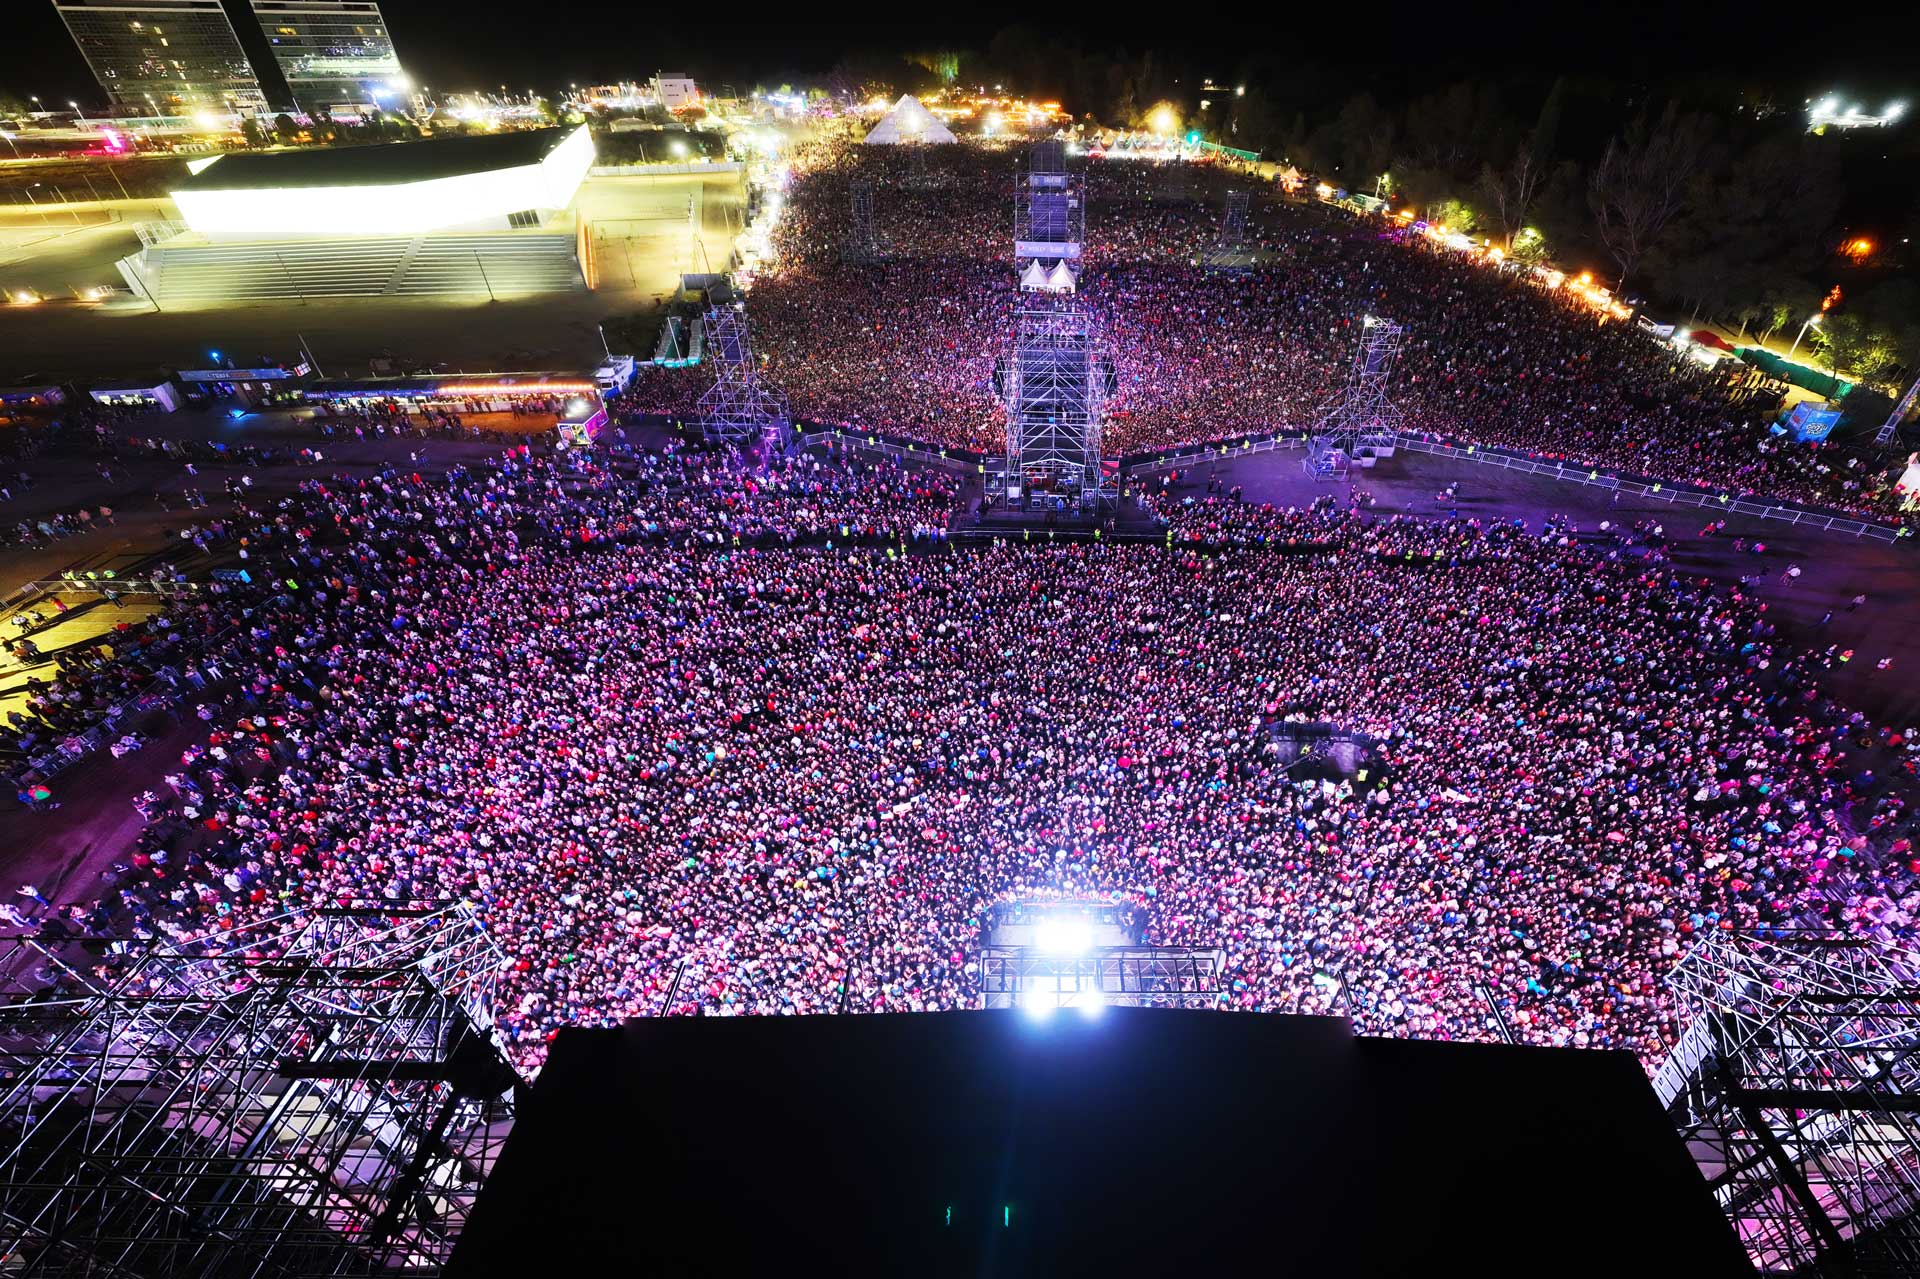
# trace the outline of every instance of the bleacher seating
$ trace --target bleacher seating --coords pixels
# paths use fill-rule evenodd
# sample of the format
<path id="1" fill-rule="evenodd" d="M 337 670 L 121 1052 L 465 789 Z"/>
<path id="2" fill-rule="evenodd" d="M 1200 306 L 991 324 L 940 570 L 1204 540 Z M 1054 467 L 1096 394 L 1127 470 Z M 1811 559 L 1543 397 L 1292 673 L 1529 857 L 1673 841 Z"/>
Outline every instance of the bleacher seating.
<path id="1" fill-rule="evenodd" d="M 420 296 L 464 294 L 510 296 L 584 289 L 572 234 L 510 232 L 494 234 L 455 234 L 227 243 L 158 243 L 120 262 L 129 283 L 164 303 L 222 302 L 321 297 Z"/>

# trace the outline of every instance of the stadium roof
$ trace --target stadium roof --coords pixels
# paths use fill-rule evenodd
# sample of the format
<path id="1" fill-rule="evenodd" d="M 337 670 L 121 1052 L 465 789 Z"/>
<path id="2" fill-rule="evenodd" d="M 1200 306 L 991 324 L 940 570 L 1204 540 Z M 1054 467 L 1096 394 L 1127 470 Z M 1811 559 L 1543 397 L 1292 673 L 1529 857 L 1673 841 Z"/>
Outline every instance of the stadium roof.
<path id="1" fill-rule="evenodd" d="M 438 137 L 422 141 L 332 148 L 311 148 L 260 153 L 230 153 L 181 182 L 174 190 L 190 192 L 253 189 L 315 188 L 404 184 L 540 164 L 576 130 L 555 127 L 484 135 Z"/>

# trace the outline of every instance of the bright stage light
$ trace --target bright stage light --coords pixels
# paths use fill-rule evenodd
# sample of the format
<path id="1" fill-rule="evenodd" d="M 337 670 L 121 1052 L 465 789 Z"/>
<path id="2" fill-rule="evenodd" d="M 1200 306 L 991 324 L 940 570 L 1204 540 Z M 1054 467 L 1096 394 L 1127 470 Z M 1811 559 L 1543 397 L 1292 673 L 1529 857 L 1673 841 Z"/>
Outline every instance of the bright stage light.
<path id="1" fill-rule="evenodd" d="M 1080 955 L 1090 949 L 1092 944 L 1092 927 L 1086 920 L 1071 918 L 1044 918 L 1035 927 L 1035 938 L 1038 949 L 1044 953 L 1056 955 Z"/>
<path id="2" fill-rule="evenodd" d="M 1083 1016 L 1089 1020 L 1098 1018 L 1104 1013 L 1107 1001 L 1104 992 L 1097 990 L 1090 990 L 1080 996 L 1076 1005 Z"/>
<path id="3" fill-rule="evenodd" d="M 1037 1022 L 1044 1022 L 1050 1019 L 1056 1009 L 1056 999 L 1050 994 L 1044 994 L 1038 991 L 1026 991 L 1020 996 L 1020 1007 L 1027 1017 Z"/>

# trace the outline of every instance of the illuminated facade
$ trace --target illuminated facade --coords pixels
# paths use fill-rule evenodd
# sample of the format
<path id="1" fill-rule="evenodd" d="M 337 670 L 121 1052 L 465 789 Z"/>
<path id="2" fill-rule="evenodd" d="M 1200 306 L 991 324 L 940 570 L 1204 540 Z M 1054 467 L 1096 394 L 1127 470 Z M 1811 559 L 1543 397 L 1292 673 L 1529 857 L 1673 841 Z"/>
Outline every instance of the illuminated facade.
<path id="1" fill-rule="evenodd" d="M 391 109 L 404 105 L 412 85 L 403 72 L 378 4 L 371 0 L 251 0 L 251 7 L 299 109 L 310 114 L 371 107 Z"/>
<path id="2" fill-rule="evenodd" d="M 193 174 L 170 193 L 189 229 L 211 238 L 279 238 L 291 236 L 411 235 L 448 230 L 520 230 L 541 227 L 555 213 L 568 207 L 594 159 L 594 146 L 584 123 L 572 130 L 557 128 L 364 147 L 229 155 Z"/>
<path id="3" fill-rule="evenodd" d="M 257 77 L 219 0 L 55 0 L 56 7 L 92 72 L 119 111 L 143 115 L 182 114 L 198 111 L 227 112 L 261 112 L 267 108 Z"/>

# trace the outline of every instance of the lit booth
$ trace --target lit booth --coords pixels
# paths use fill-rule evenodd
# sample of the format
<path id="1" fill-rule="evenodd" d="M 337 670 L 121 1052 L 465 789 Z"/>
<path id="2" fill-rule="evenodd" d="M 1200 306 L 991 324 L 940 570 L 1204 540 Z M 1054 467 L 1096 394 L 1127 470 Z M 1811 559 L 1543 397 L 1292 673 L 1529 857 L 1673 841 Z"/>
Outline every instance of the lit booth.
<path id="1" fill-rule="evenodd" d="M 181 408 L 181 393 L 179 387 L 170 376 L 160 376 L 95 382 L 88 387 L 88 394 L 95 403 L 108 406 L 145 408 L 173 412 Z"/>
<path id="2" fill-rule="evenodd" d="M 603 398 L 594 378 L 583 374 L 522 372 L 386 377 L 316 381 L 302 389 L 302 400 L 319 408 L 323 416 L 347 413 L 448 413 L 464 418 L 476 415 L 504 415 L 522 420 L 521 430 L 559 427 L 570 442 L 588 443 L 607 421 Z"/>

